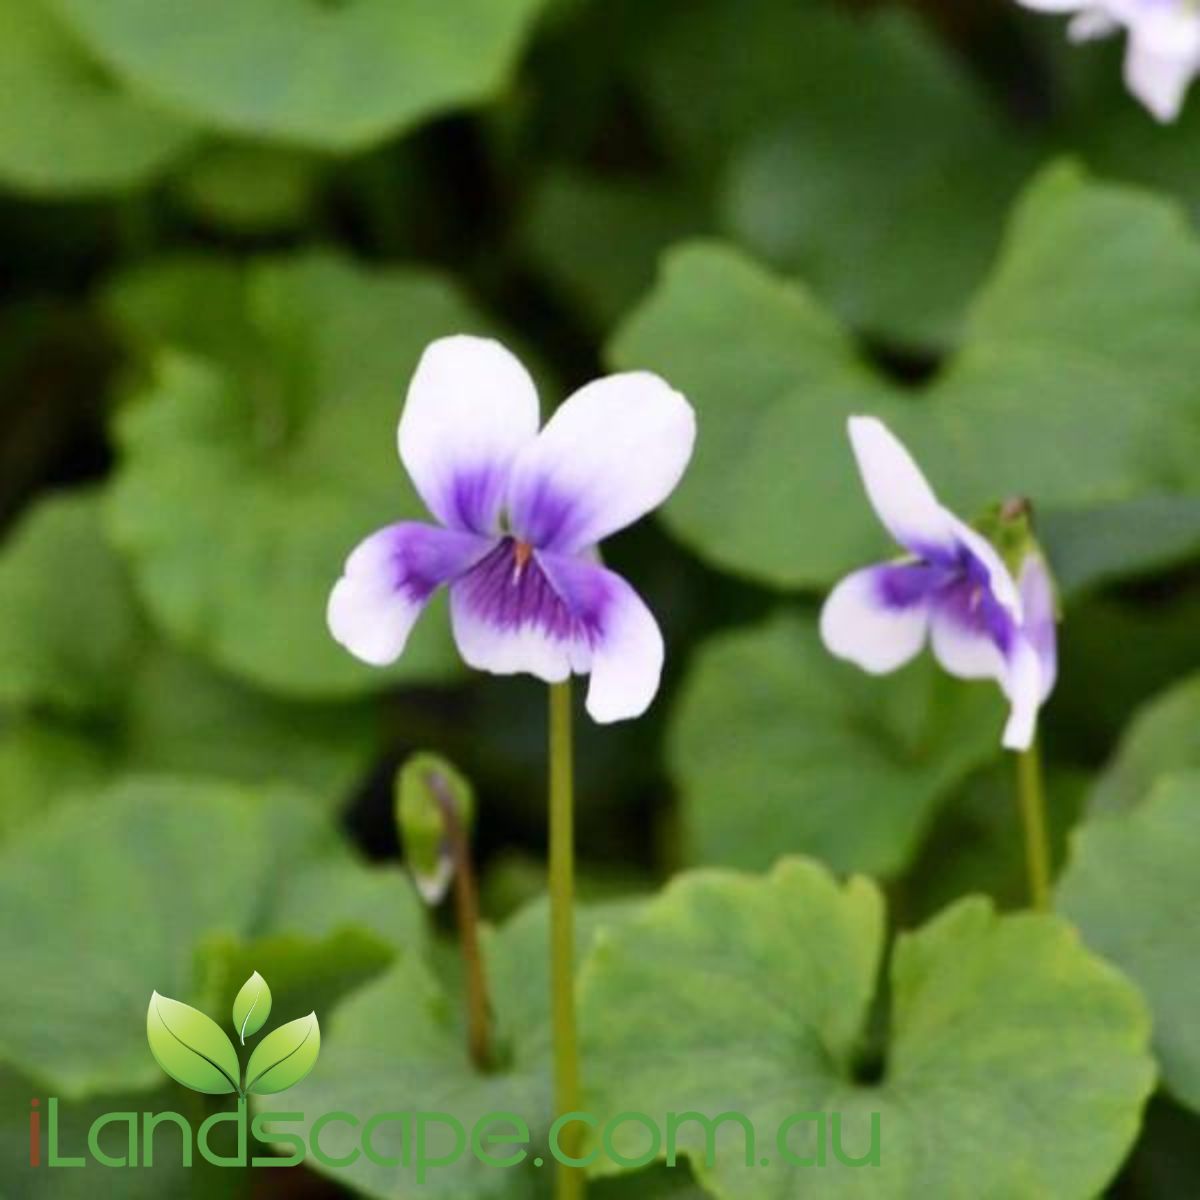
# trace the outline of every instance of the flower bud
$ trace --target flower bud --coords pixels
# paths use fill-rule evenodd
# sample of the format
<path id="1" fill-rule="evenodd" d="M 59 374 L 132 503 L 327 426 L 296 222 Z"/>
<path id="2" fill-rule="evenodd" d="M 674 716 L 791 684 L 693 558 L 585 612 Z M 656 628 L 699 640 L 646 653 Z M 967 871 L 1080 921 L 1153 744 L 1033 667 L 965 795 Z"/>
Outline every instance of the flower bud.
<path id="1" fill-rule="evenodd" d="M 427 904 L 434 907 L 443 899 L 453 878 L 455 861 L 454 843 L 456 835 L 467 840 L 473 822 L 474 802 L 471 786 L 455 768 L 437 755 L 421 752 L 410 757 L 397 772 L 394 788 L 395 816 L 405 859 L 418 891 Z"/>

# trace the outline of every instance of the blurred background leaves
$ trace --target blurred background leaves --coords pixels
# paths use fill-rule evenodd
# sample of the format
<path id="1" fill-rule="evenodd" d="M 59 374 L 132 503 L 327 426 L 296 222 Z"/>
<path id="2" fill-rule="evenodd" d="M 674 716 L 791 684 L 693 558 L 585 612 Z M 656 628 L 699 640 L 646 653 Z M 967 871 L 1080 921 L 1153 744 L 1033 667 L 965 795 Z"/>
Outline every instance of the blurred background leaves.
<path id="1" fill-rule="evenodd" d="M 820 593 L 841 571 L 893 552 L 862 495 L 841 427 L 851 410 L 881 414 L 910 441 L 944 500 L 971 510 L 1016 491 L 1030 496 L 1063 591 L 1062 678 L 1043 719 L 1057 862 L 1069 861 L 1063 907 L 1150 995 L 1176 1101 L 1159 1100 L 1116 1193 L 1142 1200 L 1196 1192 L 1191 1044 L 1176 1050 L 1198 980 L 1194 874 L 1180 855 L 1196 791 L 1170 783 L 1180 834 L 1161 834 L 1162 778 L 1200 767 L 1200 337 L 1200 103 L 1160 129 L 1122 91 L 1119 44 L 1067 47 L 1062 28 L 1002 0 L 851 3 L 834 0 L 301 0 L 159 0 L 0 0 L 0 892 L 19 919 L 3 949 L 13 992 L 0 1007 L 4 1145 L 22 1144 L 30 1088 L 158 1101 L 152 1061 L 137 1042 L 149 988 L 208 1005 L 258 967 L 300 1011 L 306 986 L 351 1029 L 371 1003 L 420 973 L 435 1000 L 421 1015 L 435 1041 L 454 1025 L 454 981 L 395 863 L 390 775 L 415 746 L 448 754 L 476 783 L 482 891 L 501 961 L 536 923 L 543 849 L 543 693 L 533 682 L 466 677 L 435 604 L 396 669 L 372 673 L 327 638 L 323 602 L 347 551 L 374 527 L 421 512 L 395 454 L 395 425 L 416 355 L 433 336 L 467 330 L 500 334 L 535 365 L 545 409 L 604 369 L 654 367 L 689 394 L 701 415 L 697 459 L 662 519 L 622 534 L 605 550 L 656 610 L 669 643 L 665 688 L 646 721 L 580 732 L 580 857 L 586 895 L 638 895 L 697 862 L 763 868 L 791 851 L 886 877 L 893 927 L 909 927 L 969 890 L 1021 904 L 1020 856 L 993 689 L 947 681 L 923 661 L 881 684 L 827 659 L 813 634 Z M 692 1194 L 684 1173 L 650 1172 L 596 1189 L 613 1200 Z M 1171 969 L 1127 951 L 1165 911 Z M 1 1194 L 64 1197 L 27 1172 Z M 277 868 L 293 837 L 302 868 Z"/>

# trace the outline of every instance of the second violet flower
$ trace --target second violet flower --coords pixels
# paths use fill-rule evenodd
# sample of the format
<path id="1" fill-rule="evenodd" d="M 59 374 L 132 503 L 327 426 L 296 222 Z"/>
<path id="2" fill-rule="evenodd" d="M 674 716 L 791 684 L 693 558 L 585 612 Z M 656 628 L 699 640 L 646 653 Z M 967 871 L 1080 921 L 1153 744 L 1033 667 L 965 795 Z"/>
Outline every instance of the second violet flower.
<path id="1" fill-rule="evenodd" d="M 826 600 L 821 616 L 821 633 L 828 650 L 874 674 L 888 673 L 911 660 L 929 639 L 935 657 L 947 672 L 964 679 L 992 678 L 999 684 L 1012 706 L 1002 739 L 1005 746 L 1021 752 L 1033 743 L 1038 711 L 1052 689 L 1056 678 L 1055 603 L 1049 574 L 1039 552 L 1031 549 L 1020 564 L 1018 583 L 990 541 L 941 505 L 909 453 L 881 422 L 871 417 L 851 417 L 847 426 L 864 486 L 878 517 L 909 557 L 857 570 L 841 581 Z"/>

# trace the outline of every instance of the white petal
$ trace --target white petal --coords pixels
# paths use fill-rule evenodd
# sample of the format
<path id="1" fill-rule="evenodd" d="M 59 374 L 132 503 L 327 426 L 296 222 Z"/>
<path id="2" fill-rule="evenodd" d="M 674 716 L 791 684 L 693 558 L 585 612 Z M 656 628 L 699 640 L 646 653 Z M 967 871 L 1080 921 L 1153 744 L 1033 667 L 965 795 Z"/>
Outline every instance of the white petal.
<path id="1" fill-rule="evenodd" d="M 1037 654 L 1024 635 L 1018 635 L 1009 658 L 1009 669 L 1004 688 L 1010 702 L 1010 715 L 1002 736 L 1003 746 L 1020 752 L 1029 749 L 1035 736 L 1037 715 L 1040 706 L 1043 689 Z"/>
<path id="2" fill-rule="evenodd" d="M 848 430 L 864 486 L 871 503 L 882 522 L 897 542 L 919 557 L 926 557 L 931 549 L 948 547 L 953 541 L 953 529 L 950 515 L 939 503 L 925 478 L 907 450 L 882 422 L 873 417 L 855 416 L 848 420 Z"/>
<path id="3" fill-rule="evenodd" d="M 663 637 L 655 618 L 637 592 L 618 574 L 581 558 L 544 554 L 539 556 L 549 579 L 576 617 L 590 632 L 590 680 L 586 703 L 589 715 L 600 724 L 638 717 L 649 707 L 659 688 L 665 653 Z"/>
<path id="4" fill-rule="evenodd" d="M 1068 25 L 1068 35 L 1071 42 L 1079 43 L 1096 40 L 1110 36 L 1119 30 L 1120 22 L 1110 13 L 1098 8 L 1088 8 L 1079 12 Z"/>
<path id="5" fill-rule="evenodd" d="M 513 469 L 508 506 L 514 530 L 523 538 L 542 549 L 568 554 L 594 544 L 658 506 L 678 484 L 691 455 L 695 437 L 695 416 L 686 399 L 659 377 L 648 372 L 632 372 L 599 379 L 576 392 L 557 410 L 535 441 L 521 453 Z"/>
<path id="6" fill-rule="evenodd" d="M 1019 584 L 1025 615 L 1024 631 L 1038 658 L 1042 690 L 1040 699 L 1044 703 L 1052 691 L 1057 677 L 1057 634 L 1056 630 L 1057 608 L 1053 585 L 1048 568 L 1040 555 L 1031 552 L 1022 564 Z"/>
<path id="7" fill-rule="evenodd" d="M 364 540 L 349 556 L 342 575 L 332 590 L 327 607 L 327 623 L 333 637 L 359 659 L 371 665 L 384 666 L 396 660 L 402 652 L 415 621 L 437 587 L 469 567 L 486 553 L 492 543 L 476 536 L 407 521 L 381 530 Z"/>
<path id="8" fill-rule="evenodd" d="M 1124 73 L 1127 86 L 1159 122 L 1172 123 L 1179 115 L 1189 86 L 1198 69 L 1196 37 L 1189 35 L 1174 46 L 1163 36 L 1161 29 L 1146 29 L 1136 26 L 1131 29 L 1124 64 Z"/>
<path id="9" fill-rule="evenodd" d="M 888 572 L 922 569 L 916 566 L 882 564 L 857 571 L 843 579 L 833 590 L 823 606 L 820 618 L 820 632 L 827 649 L 836 656 L 849 660 L 870 673 L 881 674 L 894 670 L 914 657 L 924 644 L 929 618 L 929 602 L 926 596 L 914 597 L 911 603 L 897 604 L 889 599 L 885 586 Z"/>
<path id="10" fill-rule="evenodd" d="M 935 606 L 930 619 L 930 636 L 931 646 L 937 660 L 948 673 L 962 679 L 993 679 L 1003 683 L 1008 669 L 1004 656 L 997 645 L 986 633 L 958 622 Z"/>
<path id="11" fill-rule="evenodd" d="M 461 334 L 435 341 L 426 348 L 410 385 L 398 432 L 399 452 L 417 490 L 431 512 L 447 527 L 488 534 L 496 532 L 512 465 L 519 452 L 536 438 L 539 420 L 537 393 L 531 377 L 516 357 L 497 341 Z"/>

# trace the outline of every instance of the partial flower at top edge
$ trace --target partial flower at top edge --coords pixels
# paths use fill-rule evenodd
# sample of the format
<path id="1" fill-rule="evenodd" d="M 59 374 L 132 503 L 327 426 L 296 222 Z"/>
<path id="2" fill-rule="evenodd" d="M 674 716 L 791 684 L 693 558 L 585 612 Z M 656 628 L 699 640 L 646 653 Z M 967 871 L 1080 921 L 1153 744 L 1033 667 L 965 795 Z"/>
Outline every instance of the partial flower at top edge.
<path id="1" fill-rule="evenodd" d="M 1128 35 L 1123 73 L 1127 88 L 1159 122 L 1172 123 L 1179 115 L 1193 78 L 1200 72 L 1200 6 L 1193 0 L 1018 0 L 1025 7 L 1045 12 L 1075 14 L 1069 26 L 1069 36 L 1076 42 L 1106 36 L 1124 29 Z"/>

